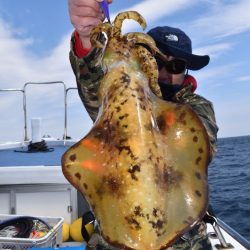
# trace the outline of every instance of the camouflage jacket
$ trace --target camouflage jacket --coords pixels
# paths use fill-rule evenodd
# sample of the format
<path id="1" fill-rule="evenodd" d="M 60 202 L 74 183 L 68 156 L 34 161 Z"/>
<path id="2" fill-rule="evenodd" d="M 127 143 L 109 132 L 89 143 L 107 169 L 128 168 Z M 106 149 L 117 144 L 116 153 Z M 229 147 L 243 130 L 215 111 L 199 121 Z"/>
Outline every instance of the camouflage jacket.
<path id="1" fill-rule="evenodd" d="M 79 58 L 74 54 L 74 50 L 73 48 L 75 43 L 74 36 L 72 36 L 71 43 L 70 60 L 73 71 L 75 75 L 78 89 L 79 95 L 84 105 L 92 120 L 95 121 L 98 113 L 99 103 L 97 94 L 99 86 L 99 80 L 103 77 L 103 72 L 100 66 L 99 60 L 102 52 L 100 49 L 93 49 L 87 56 L 83 58 Z M 210 141 L 210 145 L 211 151 L 210 160 L 212 159 L 216 151 L 217 132 L 218 130 L 216 123 L 214 111 L 212 103 L 201 96 L 191 92 L 191 84 L 183 88 L 177 93 L 173 99 L 173 101 L 178 103 L 189 104 L 198 115 L 203 123 L 207 131 Z"/>

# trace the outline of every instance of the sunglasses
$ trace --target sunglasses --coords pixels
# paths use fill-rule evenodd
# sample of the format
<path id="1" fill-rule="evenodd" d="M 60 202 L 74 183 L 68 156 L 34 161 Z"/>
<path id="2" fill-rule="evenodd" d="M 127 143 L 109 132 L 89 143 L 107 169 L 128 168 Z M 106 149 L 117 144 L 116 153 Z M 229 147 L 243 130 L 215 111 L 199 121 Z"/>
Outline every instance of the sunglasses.
<path id="1" fill-rule="evenodd" d="M 187 62 L 181 59 L 178 59 L 176 58 L 169 61 L 163 61 L 157 58 L 156 61 L 157 61 L 158 69 L 160 70 L 164 67 L 168 73 L 173 74 L 178 74 L 182 73 L 186 70 L 187 66 Z"/>

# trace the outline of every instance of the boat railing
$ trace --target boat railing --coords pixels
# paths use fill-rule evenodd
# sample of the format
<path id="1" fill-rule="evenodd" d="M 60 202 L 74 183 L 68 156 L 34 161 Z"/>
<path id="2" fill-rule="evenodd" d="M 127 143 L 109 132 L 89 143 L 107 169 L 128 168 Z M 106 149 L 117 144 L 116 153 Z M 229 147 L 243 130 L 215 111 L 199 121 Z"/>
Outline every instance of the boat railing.
<path id="1" fill-rule="evenodd" d="M 29 141 L 28 133 L 28 129 L 27 122 L 28 124 L 27 111 L 27 87 L 30 85 L 48 85 L 61 84 L 63 87 L 63 95 L 64 95 L 63 99 L 64 107 L 64 126 L 63 139 L 64 141 L 67 140 L 68 136 L 67 135 L 67 122 L 68 112 L 67 108 L 68 104 L 67 100 L 68 96 L 68 92 L 73 90 L 77 90 L 77 88 L 71 87 L 67 88 L 64 82 L 62 81 L 53 81 L 49 82 L 29 82 L 25 83 L 23 89 L 17 89 L 13 88 L 7 89 L 0 89 L 0 92 L 21 92 L 23 96 L 23 109 L 24 125 L 24 129 L 23 127 L 24 132 L 24 136 L 23 140 L 24 142 Z"/>
<path id="2" fill-rule="evenodd" d="M 236 231 L 224 222 L 218 218 L 217 217 L 217 222 L 218 226 L 228 233 L 228 234 L 243 246 L 247 249 L 250 249 L 250 242 Z M 222 249 L 224 248 L 219 248 Z M 227 245 L 228 247 L 228 244 Z"/>

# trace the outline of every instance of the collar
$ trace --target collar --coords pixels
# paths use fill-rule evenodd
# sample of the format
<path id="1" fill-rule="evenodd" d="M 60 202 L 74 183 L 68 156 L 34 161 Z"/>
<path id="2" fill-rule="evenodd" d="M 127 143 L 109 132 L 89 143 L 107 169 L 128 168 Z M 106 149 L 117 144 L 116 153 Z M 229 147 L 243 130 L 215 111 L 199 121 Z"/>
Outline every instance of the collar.
<path id="1" fill-rule="evenodd" d="M 184 86 L 173 96 L 172 101 L 180 103 L 183 103 L 185 101 L 185 97 L 190 95 L 193 94 L 193 90 L 192 92 L 193 87 L 192 83 L 190 83 Z"/>

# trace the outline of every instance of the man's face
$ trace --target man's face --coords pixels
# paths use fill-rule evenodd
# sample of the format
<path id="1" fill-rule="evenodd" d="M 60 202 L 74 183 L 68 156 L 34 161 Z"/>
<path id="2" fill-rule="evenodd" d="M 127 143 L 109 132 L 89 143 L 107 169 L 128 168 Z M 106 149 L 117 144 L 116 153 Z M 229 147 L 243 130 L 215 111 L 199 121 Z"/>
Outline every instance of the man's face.
<path id="1" fill-rule="evenodd" d="M 158 77 L 159 82 L 167 84 L 180 85 L 183 83 L 185 74 L 185 71 L 179 74 L 172 74 L 167 71 L 166 67 L 160 67 L 159 70 L 159 79 Z M 168 61 L 175 59 L 173 56 L 167 56 Z"/>

